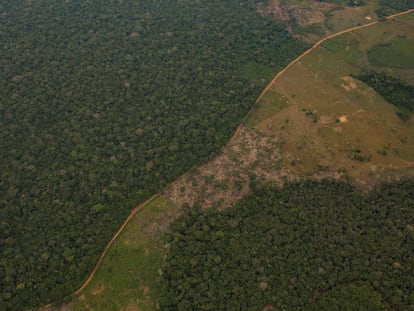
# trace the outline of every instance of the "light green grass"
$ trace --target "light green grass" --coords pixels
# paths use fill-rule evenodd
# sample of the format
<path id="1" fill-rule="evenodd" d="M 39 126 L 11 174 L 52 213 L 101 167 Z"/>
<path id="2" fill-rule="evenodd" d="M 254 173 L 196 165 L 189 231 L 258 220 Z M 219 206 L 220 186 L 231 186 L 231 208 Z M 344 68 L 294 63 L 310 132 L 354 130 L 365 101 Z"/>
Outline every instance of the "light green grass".
<path id="1" fill-rule="evenodd" d="M 396 19 L 401 21 L 414 24 L 414 14 L 407 14 L 399 16 Z"/>
<path id="2" fill-rule="evenodd" d="M 390 21 L 370 27 L 351 32 L 329 40 L 322 44 L 322 46 L 340 58 L 342 62 L 345 61 L 351 65 L 356 67 L 356 72 L 362 68 L 377 71 L 383 71 L 391 75 L 399 78 L 408 83 L 414 83 L 414 26 L 409 24 L 396 21 Z M 406 15 L 409 16 L 414 16 L 414 12 Z"/>
<path id="3" fill-rule="evenodd" d="M 269 118 L 288 106 L 289 102 L 287 98 L 275 91 L 269 91 L 264 97 L 262 101 L 255 105 L 248 118 L 245 125 L 251 128 L 263 121 Z"/>
<path id="4" fill-rule="evenodd" d="M 131 220 L 111 247 L 92 281 L 73 304 L 73 310 L 156 310 L 159 293 L 159 270 L 162 266 L 163 258 L 166 253 L 163 243 L 162 234 L 177 212 L 177 208 L 164 198 L 158 197 L 135 215 Z"/>
<path id="5" fill-rule="evenodd" d="M 353 8 L 348 6 L 344 6 L 342 10 L 332 10 L 329 14 L 327 19 L 325 23 L 326 27 L 332 31 L 332 32 L 336 32 L 341 30 L 355 26 L 362 25 L 370 22 L 376 19 L 375 9 L 378 7 L 378 0 L 372 0 L 368 1 L 365 1 L 366 5 L 358 7 Z M 367 17 L 372 18 L 367 20 Z"/>
<path id="6" fill-rule="evenodd" d="M 407 68 L 414 69 L 414 41 L 410 40 L 405 37 L 396 37 L 385 43 L 378 44 L 368 51 L 368 59 L 371 64 L 375 66 L 382 67 Z"/>
<path id="7" fill-rule="evenodd" d="M 358 183 L 366 185 L 386 177 L 379 174 L 377 169 L 386 170 L 390 174 L 399 174 L 414 167 L 414 120 L 404 123 L 396 116 L 395 107 L 362 82 L 352 78 L 350 74 L 356 74 L 362 70 L 379 68 L 370 64 L 367 53 L 376 44 L 406 35 L 410 43 L 414 40 L 407 24 L 390 21 L 346 34 L 328 41 L 293 66 L 277 81 L 272 90 L 257 107 L 246 124 L 255 124 L 255 128 L 264 134 L 277 137 L 283 141 L 284 166 L 294 172 L 301 174 L 312 174 L 322 167 L 345 172 Z M 264 108 L 270 106 L 273 94 L 286 97 L 290 105 L 286 108 L 264 119 L 265 115 Z M 404 76 L 406 81 L 413 78 L 414 72 L 409 69 L 393 68 L 388 66 L 381 69 L 397 76 Z"/>

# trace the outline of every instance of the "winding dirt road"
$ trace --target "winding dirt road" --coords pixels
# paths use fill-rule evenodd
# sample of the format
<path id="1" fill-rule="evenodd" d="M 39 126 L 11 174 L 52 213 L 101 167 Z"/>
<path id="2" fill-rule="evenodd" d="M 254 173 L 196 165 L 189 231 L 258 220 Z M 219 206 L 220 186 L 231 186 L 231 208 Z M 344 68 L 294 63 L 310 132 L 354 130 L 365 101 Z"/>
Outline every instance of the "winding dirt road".
<path id="1" fill-rule="evenodd" d="M 78 295 L 90 282 L 94 276 L 101 263 L 103 259 L 107 253 L 110 247 L 120 234 L 127 224 L 132 218 L 136 213 L 142 209 L 161 194 L 157 193 L 137 207 L 132 210 L 130 214 L 122 225 L 112 238 L 108 243 L 105 248 L 98 260 L 94 268 L 87 279 L 85 281 L 79 289 L 74 292 L 74 295 Z"/>
<path id="2" fill-rule="evenodd" d="M 350 28 L 328 36 L 322 39 L 316 43 L 309 49 L 300 55 L 290 63 L 273 78 L 272 80 L 261 93 L 256 100 L 257 104 L 262 98 L 282 75 L 292 66 L 299 61 L 304 57 L 310 53 L 325 41 L 340 35 L 377 24 L 380 21 L 375 21 L 370 23 Z M 101 263 L 108 251 L 111 246 L 134 215 L 143 208 L 160 195 L 160 193 L 157 193 L 137 207 L 132 210 L 130 214 L 122 225 L 112 238 L 108 243 L 105 248 L 98 260 L 92 271 L 80 288 L 73 293 L 74 295 L 78 295 L 86 288 L 93 278 Z M 387 17 L 387 19 L 391 19 L 396 17 L 402 15 L 414 12 L 414 8 L 406 11 L 395 14 Z M 235 139 L 240 131 L 242 125 L 239 125 L 232 137 L 231 140 Z M 40 309 L 44 310 L 51 307 L 51 305 L 47 305 Z M 181 176 L 178 180 L 186 176 L 188 172 Z"/>
<path id="3" fill-rule="evenodd" d="M 320 40 L 316 43 L 310 48 L 296 58 L 277 74 L 261 93 L 256 100 L 257 104 L 270 89 L 281 76 L 291 67 L 322 44 L 324 42 L 340 35 L 371 26 L 379 23 L 381 21 L 373 21 L 373 22 L 366 24 L 349 28 L 336 33 L 330 35 Z M 414 8 L 409 10 L 405 11 L 392 15 L 388 16 L 387 19 L 388 20 L 392 19 L 398 16 L 414 12 Z"/>

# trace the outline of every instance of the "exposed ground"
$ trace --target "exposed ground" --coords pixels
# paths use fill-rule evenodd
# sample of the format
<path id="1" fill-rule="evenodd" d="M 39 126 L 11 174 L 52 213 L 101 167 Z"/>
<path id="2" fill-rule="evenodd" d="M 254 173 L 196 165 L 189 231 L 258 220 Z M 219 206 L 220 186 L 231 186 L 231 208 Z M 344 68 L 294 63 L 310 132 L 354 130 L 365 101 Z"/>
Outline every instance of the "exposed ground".
<path id="1" fill-rule="evenodd" d="M 331 177 L 337 179 L 341 177 L 340 173 L 322 169 L 308 176 L 300 175 L 295 175 L 290 171 L 282 167 L 284 159 L 282 152 L 284 142 L 278 137 L 271 135 L 264 135 L 255 130 L 243 126 L 235 139 L 231 141 L 215 159 L 201 166 L 167 188 L 164 195 L 178 206 L 185 204 L 192 206 L 196 204 L 206 208 L 210 207 L 223 208 L 233 205 L 250 191 L 251 184 L 258 185 L 271 182 L 282 186 L 284 182 L 304 177 L 315 178 Z"/>
<path id="2" fill-rule="evenodd" d="M 375 11 L 378 1 L 372 0 L 367 2 L 366 6 L 358 7 L 350 7 L 346 5 L 341 5 L 313 0 L 309 1 L 291 0 L 293 1 L 272 0 L 266 5 L 260 2 L 257 7 L 257 11 L 265 17 L 284 21 L 288 29 L 292 34 L 309 42 L 316 42 L 320 39 L 328 35 L 339 31 L 348 28 L 368 23 L 376 20 L 377 18 Z"/>
<path id="3" fill-rule="evenodd" d="M 268 137 L 278 137 L 284 155 L 282 166 L 291 172 L 301 174 L 311 174 L 324 169 L 343 172 L 352 177 L 355 183 L 368 190 L 378 182 L 406 175 L 414 175 L 414 118 L 406 122 L 401 121 L 396 115 L 394 106 L 387 102 L 373 90 L 350 76 L 365 68 L 390 73 L 411 84 L 414 71 L 411 67 L 399 65 L 411 62 L 412 54 L 400 49 L 392 49 L 392 44 L 384 43 L 397 41 L 397 46 L 404 46 L 409 52 L 414 41 L 414 24 L 405 16 L 398 19 L 355 31 L 330 40 L 323 44 L 288 68 L 252 112 L 246 124 Z M 389 48 L 386 58 L 382 52 L 381 48 Z M 375 48 L 376 54 L 371 54 Z"/>

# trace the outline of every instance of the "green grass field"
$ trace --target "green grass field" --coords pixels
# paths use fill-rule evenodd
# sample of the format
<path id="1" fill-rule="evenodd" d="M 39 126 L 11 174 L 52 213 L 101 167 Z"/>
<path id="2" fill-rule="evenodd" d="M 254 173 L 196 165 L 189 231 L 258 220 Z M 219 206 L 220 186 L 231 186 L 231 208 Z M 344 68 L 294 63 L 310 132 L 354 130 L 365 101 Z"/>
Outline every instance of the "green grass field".
<path id="1" fill-rule="evenodd" d="M 246 123 L 247 126 L 254 127 L 266 135 L 279 137 L 283 142 L 284 165 L 294 172 L 301 174 L 313 174 L 322 167 L 347 173 L 360 185 L 367 185 L 393 175 L 397 176 L 414 167 L 414 118 L 405 123 L 396 116 L 396 108 L 380 96 L 372 89 L 360 81 L 351 77 L 365 69 L 383 71 L 410 83 L 414 80 L 414 72 L 411 68 L 413 61 L 414 28 L 411 23 L 390 21 L 337 37 L 328 41 L 290 68 L 279 80 L 253 111 Z M 274 113 L 269 107 L 278 106 L 279 98 L 284 98 L 290 105 L 283 106 Z M 386 52 L 382 46 L 382 42 L 389 42 Z"/>
<path id="2" fill-rule="evenodd" d="M 177 208 L 170 202 L 162 197 L 158 197 L 137 213 L 127 225 L 121 234 L 111 247 L 92 281 L 73 303 L 73 310 L 155 310 L 159 293 L 159 270 L 162 266 L 163 258 L 166 253 L 166 249 L 163 243 L 163 233 L 177 214 Z"/>
<path id="3" fill-rule="evenodd" d="M 414 41 L 409 39 L 405 35 L 400 37 L 395 37 L 388 41 L 377 45 L 370 49 L 368 53 L 368 59 L 371 64 L 375 66 L 382 67 L 404 68 L 409 69 L 414 69 Z"/>
<path id="4" fill-rule="evenodd" d="M 280 94 L 276 92 L 272 92 L 265 95 L 262 101 L 255 105 L 249 115 L 247 121 L 246 126 L 253 127 L 261 122 L 265 120 L 269 117 L 277 113 L 288 106 L 289 106 L 289 102 L 286 96 Z"/>

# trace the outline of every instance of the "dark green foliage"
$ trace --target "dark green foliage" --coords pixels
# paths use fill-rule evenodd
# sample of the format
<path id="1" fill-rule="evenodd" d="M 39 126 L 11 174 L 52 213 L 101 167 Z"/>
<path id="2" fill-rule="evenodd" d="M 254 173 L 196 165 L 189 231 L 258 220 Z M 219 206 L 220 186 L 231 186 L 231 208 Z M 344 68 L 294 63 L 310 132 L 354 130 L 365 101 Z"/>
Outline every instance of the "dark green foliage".
<path id="1" fill-rule="evenodd" d="M 347 0 L 319 0 L 319 2 L 333 3 L 335 4 L 344 5 L 349 1 Z"/>
<path id="2" fill-rule="evenodd" d="M 40 1 L 5 0 L 0 4 L 0 88 L 1 92 L 0 113 L 0 309 L 19 309 L 61 299 L 79 286 L 96 261 L 105 244 L 132 208 L 194 165 L 213 156 L 227 140 L 260 92 L 260 88 L 247 79 L 235 75 L 242 66 L 252 63 L 277 71 L 306 47 L 292 38 L 283 27 L 258 15 L 255 3 L 247 0 L 213 1 L 128 1 Z"/>
<path id="3" fill-rule="evenodd" d="M 404 121 L 410 120 L 411 115 L 414 111 L 414 87 L 410 85 L 405 83 L 399 79 L 388 75 L 384 73 L 380 73 L 371 71 L 367 71 L 357 75 L 352 76 L 362 81 L 373 88 L 376 92 L 382 96 L 389 102 L 397 107 L 397 115 Z"/>
<path id="4" fill-rule="evenodd" d="M 380 20 L 386 20 L 386 16 L 388 16 L 396 13 L 402 11 L 414 8 L 414 0 L 380 0 L 380 7 L 377 9 L 375 11 L 377 15 Z"/>
<path id="5" fill-rule="evenodd" d="M 348 2 L 348 6 L 355 7 L 359 6 L 363 6 L 365 5 L 365 1 L 361 0 L 349 0 Z"/>
<path id="6" fill-rule="evenodd" d="M 166 265 L 163 270 L 163 292 L 161 306 L 163 310 L 261 310 L 266 304 L 272 304 L 282 310 L 369 310 L 385 310 L 384 302 L 399 310 L 411 310 L 414 306 L 414 225 L 414 180 L 384 186 L 367 196 L 361 196 L 349 185 L 328 181 L 287 184 L 282 191 L 272 187 L 259 189 L 236 206 L 222 212 L 194 210 L 181 217 L 175 224 Z"/>
<path id="7" fill-rule="evenodd" d="M 402 11 L 414 8 L 414 0 L 380 0 L 380 4 L 381 6 L 390 8 L 396 11 Z"/>
<path id="8" fill-rule="evenodd" d="M 346 5 L 354 7 L 355 6 L 363 6 L 365 5 L 365 1 L 361 0 L 318 0 L 321 2 L 333 3 L 335 4 L 342 5 Z"/>
<path id="9" fill-rule="evenodd" d="M 369 285 L 362 282 L 353 283 L 339 286 L 325 293 L 322 293 L 315 304 L 312 304 L 308 310 L 313 311 L 353 311 L 357 310 L 364 311 L 373 311 L 388 310 L 383 301 L 380 293 L 376 291 Z"/>

